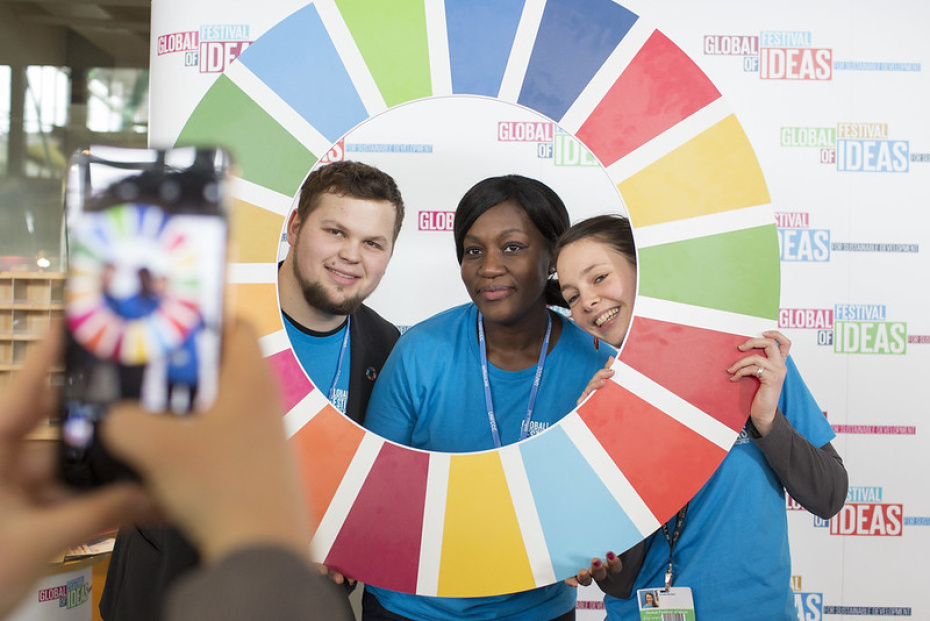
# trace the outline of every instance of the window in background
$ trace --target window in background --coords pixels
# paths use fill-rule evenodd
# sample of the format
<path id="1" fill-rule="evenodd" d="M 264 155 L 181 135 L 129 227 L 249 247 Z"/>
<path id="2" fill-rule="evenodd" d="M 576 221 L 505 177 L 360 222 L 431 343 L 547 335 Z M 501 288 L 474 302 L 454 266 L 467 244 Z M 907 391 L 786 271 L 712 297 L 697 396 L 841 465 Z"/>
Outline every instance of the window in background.
<path id="1" fill-rule="evenodd" d="M 45 66 L 29 66 L 26 71 L 26 87 L 24 111 L 24 129 L 26 136 L 26 160 L 24 168 L 26 176 L 46 178 L 60 178 L 65 165 L 64 140 L 63 130 L 67 125 L 71 90 L 68 70 L 64 68 Z"/>
<path id="2" fill-rule="evenodd" d="M 148 128 L 148 70 L 98 68 L 87 71 L 87 128 L 94 132 L 119 132 L 146 133 Z"/>
<path id="3" fill-rule="evenodd" d="M 0 176 L 8 173 L 7 161 L 9 140 L 11 95 L 10 91 L 11 77 L 11 71 L 9 66 L 0 65 Z"/>
<path id="4" fill-rule="evenodd" d="M 11 93 L 16 83 L 9 67 L 0 67 L 0 221 L 0 270 L 59 270 L 64 268 L 61 239 L 62 223 L 62 180 L 71 152 L 91 144 L 137 147 L 147 146 L 148 90 L 148 71 L 143 69 L 73 68 L 50 66 L 28 66 L 25 71 L 25 79 L 18 93 Z M 22 132 L 19 143 L 10 148 L 12 97 L 22 97 L 23 109 Z M 17 160 L 12 166 L 7 160 L 11 152 Z"/>

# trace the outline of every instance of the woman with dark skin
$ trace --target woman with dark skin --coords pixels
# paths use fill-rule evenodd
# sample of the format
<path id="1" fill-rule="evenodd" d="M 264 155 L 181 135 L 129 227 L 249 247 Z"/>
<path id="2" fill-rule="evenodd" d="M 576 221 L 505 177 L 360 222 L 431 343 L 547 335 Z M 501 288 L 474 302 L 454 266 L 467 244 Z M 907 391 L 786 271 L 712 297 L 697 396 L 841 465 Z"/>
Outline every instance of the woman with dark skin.
<path id="1" fill-rule="evenodd" d="M 553 243 L 569 226 L 568 212 L 555 192 L 538 181 L 514 175 L 483 180 L 466 193 L 455 212 L 454 235 L 462 279 L 472 302 L 443 312 L 411 328 L 402 336 L 378 378 L 366 416 L 366 427 L 392 441 L 422 449 L 451 452 L 488 450 L 518 441 L 542 431 L 573 409 L 577 397 L 593 373 L 607 361 L 609 347 L 596 351 L 591 338 L 571 322 L 546 308 L 548 303 L 562 303 L 555 281 L 551 280 Z M 573 620 L 576 591 L 561 583 L 527 591 L 502 596 L 467 598 L 441 598 L 410 595 L 381 588 L 366 588 L 363 616 L 366 620 L 444 619 Z"/>

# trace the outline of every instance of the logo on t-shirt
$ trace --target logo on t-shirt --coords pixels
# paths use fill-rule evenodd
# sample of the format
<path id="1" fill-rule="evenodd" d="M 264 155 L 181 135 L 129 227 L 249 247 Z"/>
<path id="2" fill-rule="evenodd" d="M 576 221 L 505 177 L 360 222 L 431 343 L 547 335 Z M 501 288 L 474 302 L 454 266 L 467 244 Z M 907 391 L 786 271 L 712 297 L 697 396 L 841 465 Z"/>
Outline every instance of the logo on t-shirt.
<path id="1" fill-rule="evenodd" d="M 544 422 L 530 421 L 527 426 L 528 430 L 528 436 L 533 436 L 543 432 L 550 426 L 550 423 Z"/>

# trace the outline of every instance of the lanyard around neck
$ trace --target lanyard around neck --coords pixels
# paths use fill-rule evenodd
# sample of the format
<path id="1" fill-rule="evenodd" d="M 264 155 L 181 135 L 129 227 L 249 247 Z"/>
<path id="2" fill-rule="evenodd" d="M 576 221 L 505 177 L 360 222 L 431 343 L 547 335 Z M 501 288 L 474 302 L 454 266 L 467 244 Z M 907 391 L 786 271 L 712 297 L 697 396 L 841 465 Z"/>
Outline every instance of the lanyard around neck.
<path id="1" fill-rule="evenodd" d="M 688 510 L 688 504 L 685 504 L 677 514 L 676 524 L 673 533 L 670 535 L 667 524 L 663 523 L 662 528 L 663 533 L 669 545 L 669 557 L 668 566 L 665 577 L 665 590 L 668 591 L 672 585 L 673 579 L 672 571 L 673 563 L 673 554 L 674 548 L 682 532 Z"/>
<path id="2" fill-rule="evenodd" d="M 501 448 L 500 434 L 494 413 L 494 408 L 489 379 L 486 339 L 483 324 L 483 316 L 479 311 L 478 318 L 479 348 L 488 417 L 495 448 Z M 541 351 L 539 357 L 525 417 L 521 426 L 520 441 L 529 436 L 529 427 L 545 363 L 552 325 L 551 317 L 547 310 L 547 326 Z"/>
<path id="3" fill-rule="evenodd" d="M 335 402 L 336 391 L 346 350 L 347 350 L 349 339 L 351 318 L 347 315 L 347 320 L 345 326 L 345 332 L 341 347 L 336 366 L 334 377 L 331 386 L 329 390 L 328 397 L 331 402 Z"/>

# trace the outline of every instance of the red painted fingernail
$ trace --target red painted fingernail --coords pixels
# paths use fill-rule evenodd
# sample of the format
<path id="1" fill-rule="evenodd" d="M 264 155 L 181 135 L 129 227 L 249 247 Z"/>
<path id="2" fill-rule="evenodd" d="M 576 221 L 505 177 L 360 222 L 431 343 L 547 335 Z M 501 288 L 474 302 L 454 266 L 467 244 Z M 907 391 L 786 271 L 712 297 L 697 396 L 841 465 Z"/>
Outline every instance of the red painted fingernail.
<path id="1" fill-rule="evenodd" d="M 607 555 L 608 560 L 614 560 L 616 557 L 614 553 L 613 552 L 609 552 Z"/>
<path id="2" fill-rule="evenodd" d="M 592 563 L 595 568 L 599 568 L 601 566 L 601 562 L 600 560 L 596 560 Z"/>

